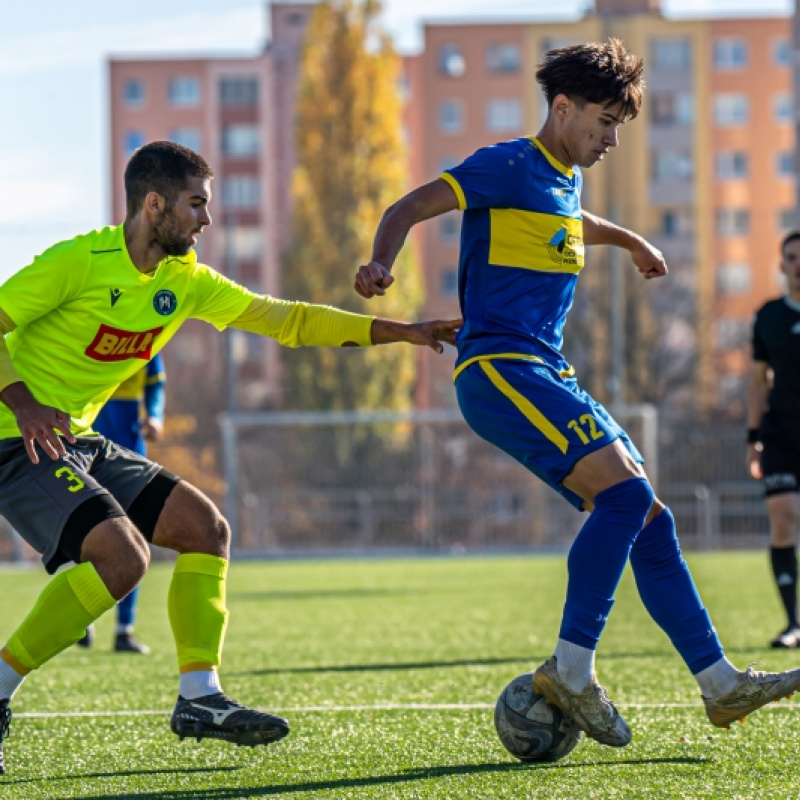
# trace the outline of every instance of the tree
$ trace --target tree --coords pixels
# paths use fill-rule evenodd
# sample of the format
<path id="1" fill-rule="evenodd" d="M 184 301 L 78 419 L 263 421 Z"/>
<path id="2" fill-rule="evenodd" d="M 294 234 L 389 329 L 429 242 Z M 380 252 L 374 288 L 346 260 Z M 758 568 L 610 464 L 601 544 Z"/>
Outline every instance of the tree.
<path id="1" fill-rule="evenodd" d="M 422 282 L 418 266 L 408 245 L 401 253 L 396 267 L 403 280 L 377 304 L 365 301 L 352 290 L 354 271 L 369 257 L 373 236 L 383 210 L 408 189 L 407 159 L 402 134 L 402 105 L 398 89 L 399 61 L 387 36 L 378 30 L 377 19 L 381 5 L 374 0 L 326 0 L 317 5 L 310 19 L 302 61 L 296 116 L 297 163 L 292 182 L 292 241 L 283 258 L 283 294 L 289 298 L 333 305 L 353 311 L 409 320 L 414 319 L 422 303 Z M 312 348 L 295 351 L 285 358 L 284 404 L 292 409 L 325 409 L 410 408 L 416 379 L 416 354 L 412 348 L 396 346 L 363 351 L 331 348 Z"/>

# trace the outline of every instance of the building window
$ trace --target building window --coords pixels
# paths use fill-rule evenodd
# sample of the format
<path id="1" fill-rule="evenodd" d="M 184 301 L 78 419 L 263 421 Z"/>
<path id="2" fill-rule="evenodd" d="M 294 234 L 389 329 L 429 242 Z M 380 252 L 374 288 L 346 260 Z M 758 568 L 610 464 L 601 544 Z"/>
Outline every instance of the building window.
<path id="1" fill-rule="evenodd" d="M 775 66 L 784 67 L 789 67 L 792 63 L 792 43 L 787 39 L 779 39 L 774 41 L 773 46 L 773 62 Z"/>
<path id="2" fill-rule="evenodd" d="M 257 76 L 223 76 L 220 80 L 220 105 L 252 106 L 257 105 L 259 88 Z"/>
<path id="3" fill-rule="evenodd" d="M 258 155 L 259 150 L 259 129 L 257 125 L 244 123 L 225 126 L 223 130 L 222 141 L 222 151 L 226 156 L 243 157 Z"/>
<path id="4" fill-rule="evenodd" d="M 750 320 L 734 319 L 719 319 L 716 324 L 716 335 L 718 348 L 725 350 L 730 350 L 742 348 L 746 346 L 750 339 Z"/>
<path id="5" fill-rule="evenodd" d="M 136 130 L 129 130 L 124 134 L 123 147 L 126 158 L 127 157 L 131 156 L 134 151 L 145 144 L 145 137 L 143 132 Z"/>
<path id="6" fill-rule="evenodd" d="M 713 57 L 714 65 L 717 70 L 740 70 L 746 68 L 748 59 L 747 44 L 745 40 L 731 37 L 718 39 L 714 42 L 713 49 Z"/>
<path id="7" fill-rule="evenodd" d="M 486 106 L 486 122 L 487 130 L 495 132 L 511 132 L 519 130 L 522 126 L 522 104 L 518 99 L 498 98 L 489 101 Z"/>
<path id="8" fill-rule="evenodd" d="M 201 139 L 200 132 L 197 128 L 191 127 L 184 127 L 174 129 L 170 132 L 169 139 L 174 142 L 182 145 L 196 152 L 200 152 L 201 148 Z"/>
<path id="9" fill-rule="evenodd" d="M 724 93 L 722 94 L 717 94 L 713 97 L 714 119 L 717 125 L 722 126 L 732 126 L 741 125 L 747 123 L 749 116 L 749 105 L 747 96 L 739 93 Z"/>
<path id="10" fill-rule="evenodd" d="M 749 264 L 741 262 L 732 262 L 720 265 L 718 269 L 718 285 L 720 293 L 725 294 L 742 294 L 750 291 L 752 284 L 752 270 Z"/>
<path id="11" fill-rule="evenodd" d="M 693 162 L 691 152 L 687 151 L 679 151 L 659 150 L 654 155 L 653 164 L 654 172 L 653 177 L 656 182 L 679 181 L 690 181 L 693 176 Z"/>
<path id="12" fill-rule="evenodd" d="M 264 248 L 264 237 L 262 228 L 258 226 L 223 226 L 220 232 L 222 251 L 225 258 L 232 258 L 240 261 L 260 259 Z"/>
<path id="13" fill-rule="evenodd" d="M 747 178 L 749 169 L 748 153 L 741 151 L 721 151 L 716 154 L 715 161 L 715 166 L 716 176 L 718 180 L 734 180 Z"/>
<path id="14" fill-rule="evenodd" d="M 168 83 L 168 100 L 170 105 L 178 107 L 193 107 L 199 105 L 200 101 L 200 84 L 198 79 L 194 77 L 179 77 L 171 79 Z"/>
<path id="15" fill-rule="evenodd" d="M 694 106 L 692 93 L 686 92 L 656 91 L 651 94 L 650 99 L 651 119 L 654 124 L 666 125 L 683 124 L 692 124 L 694 117 Z"/>
<path id="16" fill-rule="evenodd" d="M 460 237 L 460 219 L 458 214 L 454 213 L 443 214 L 439 219 L 439 237 L 441 242 L 446 243 L 451 243 L 458 242 Z"/>
<path id="17" fill-rule="evenodd" d="M 305 25 L 306 21 L 306 15 L 302 13 L 294 12 L 286 15 L 284 19 L 285 24 L 290 27 L 301 27 Z"/>
<path id="18" fill-rule="evenodd" d="M 440 45 L 438 52 L 438 69 L 440 74 L 449 77 L 460 77 L 465 73 L 466 67 L 466 63 L 459 45 L 451 44 Z"/>
<path id="19" fill-rule="evenodd" d="M 791 151 L 782 151 L 777 154 L 776 165 L 777 173 L 780 178 L 792 178 L 795 176 L 794 161 L 794 153 Z"/>
<path id="20" fill-rule="evenodd" d="M 507 43 L 509 44 L 492 44 L 487 46 L 486 51 L 486 70 L 490 73 L 515 73 L 519 72 L 521 65 L 521 56 L 520 47 L 516 44 Z"/>
<path id="21" fill-rule="evenodd" d="M 750 226 L 750 217 L 749 210 L 741 208 L 723 208 L 717 210 L 716 217 L 716 227 L 717 235 L 721 237 L 729 237 L 744 236 L 748 234 Z"/>
<path id="22" fill-rule="evenodd" d="M 797 217 L 795 210 L 792 208 L 787 209 L 783 209 L 778 212 L 778 231 L 785 233 L 795 229 L 795 221 Z"/>
<path id="23" fill-rule="evenodd" d="M 222 205 L 226 208 L 257 208 L 260 204 L 260 187 L 258 178 L 251 176 L 236 176 L 223 179 L 222 186 Z"/>
<path id="24" fill-rule="evenodd" d="M 651 58 L 653 67 L 664 70 L 688 70 L 691 65 L 691 43 L 689 39 L 680 37 L 661 37 L 652 39 L 651 46 Z"/>
<path id="25" fill-rule="evenodd" d="M 122 92 L 123 103 L 126 107 L 133 108 L 137 108 L 143 106 L 145 98 L 145 91 L 143 81 L 137 78 L 130 78 L 123 81 Z"/>
<path id="26" fill-rule="evenodd" d="M 666 210 L 661 214 L 660 229 L 661 236 L 670 237 L 682 237 L 691 236 L 693 232 L 693 219 L 690 213 L 680 210 Z"/>
<path id="27" fill-rule="evenodd" d="M 458 296 L 458 270 L 454 268 L 444 268 L 441 273 L 441 293 L 443 297 L 453 298 Z"/>
<path id="28" fill-rule="evenodd" d="M 775 121 L 778 123 L 791 123 L 794 119 L 794 106 L 791 94 L 785 93 L 775 94 L 773 104 Z"/>
<path id="29" fill-rule="evenodd" d="M 456 134 L 461 133 L 463 126 L 463 103 L 459 100 L 442 100 L 439 105 L 439 129 L 441 133 L 448 134 Z"/>

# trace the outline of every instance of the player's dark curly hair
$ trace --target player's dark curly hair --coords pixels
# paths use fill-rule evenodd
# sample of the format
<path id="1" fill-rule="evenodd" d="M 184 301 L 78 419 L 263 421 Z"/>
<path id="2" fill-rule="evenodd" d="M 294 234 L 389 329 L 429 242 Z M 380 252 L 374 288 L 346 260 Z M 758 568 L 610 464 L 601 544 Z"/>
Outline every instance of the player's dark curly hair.
<path id="1" fill-rule="evenodd" d="M 638 114 L 644 94 L 644 65 L 642 59 L 628 52 L 619 39 L 611 38 L 606 43 L 590 42 L 547 51 L 537 69 L 536 77 L 543 90 L 549 106 L 558 94 L 564 94 L 578 103 L 593 103 L 607 107 L 622 104 L 624 118 L 633 120 Z"/>
<path id="2" fill-rule="evenodd" d="M 780 246 L 780 250 L 781 254 L 783 254 L 787 246 L 791 243 L 795 241 L 800 240 L 800 230 L 792 230 L 784 237 L 782 241 Z"/>
<path id="3" fill-rule="evenodd" d="M 168 206 L 173 205 L 181 191 L 187 188 L 189 177 L 211 178 L 214 174 L 204 158 L 189 148 L 170 141 L 155 141 L 138 148 L 131 157 L 125 169 L 124 178 L 127 213 L 129 217 L 135 216 L 142 207 L 146 196 L 150 191 L 155 191 L 166 199 Z"/>

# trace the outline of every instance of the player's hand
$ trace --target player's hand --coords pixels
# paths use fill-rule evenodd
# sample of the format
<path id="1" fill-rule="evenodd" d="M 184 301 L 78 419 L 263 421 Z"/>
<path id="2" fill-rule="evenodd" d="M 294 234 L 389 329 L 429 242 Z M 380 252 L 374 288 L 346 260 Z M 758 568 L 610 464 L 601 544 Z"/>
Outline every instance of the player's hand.
<path id="1" fill-rule="evenodd" d="M 643 239 L 639 239 L 637 245 L 630 251 L 632 259 L 638 271 L 647 279 L 665 276 L 668 272 L 667 264 L 661 251 Z"/>
<path id="2" fill-rule="evenodd" d="M 354 287 L 357 293 L 366 299 L 370 299 L 374 296 L 381 296 L 385 295 L 385 290 L 394 283 L 394 278 L 389 270 L 381 264 L 375 261 L 371 261 L 366 265 L 361 266 L 356 273 Z"/>
<path id="3" fill-rule="evenodd" d="M 32 399 L 32 402 L 26 403 L 14 409 L 15 418 L 23 439 L 29 458 L 33 464 L 39 464 L 39 458 L 34 445 L 38 443 L 48 457 L 55 461 L 67 455 L 66 449 L 58 432 L 73 445 L 76 440 L 70 429 L 70 417 L 67 413 L 53 407 L 43 405 Z"/>
<path id="4" fill-rule="evenodd" d="M 140 424 L 140 432 L 143 438 L 147 441 L 157 441 L 161 439 L 163 432 L 163 426 L 161 421 L 155 417 L 148 417 Z"/>
<path id="5" fill-rule="evenodd" d="M 761 454 L 762 448 L 758 443 L 748 444 L 747 448 L 746 465 L 749 476 L 756 480 L 762 480 L 763 474 L 761 463 Z"/>
<path id="6" fill-rule="evenodd" d="M 464 321 L 460 318 L 451 320 L 438 320 L 409 324 L 409 338 L 405 339 L 410 343 L 423 346 L 427 346 L 440 355 L 444 350 L 442 342 L 455 346 L 457 333 Z"/>

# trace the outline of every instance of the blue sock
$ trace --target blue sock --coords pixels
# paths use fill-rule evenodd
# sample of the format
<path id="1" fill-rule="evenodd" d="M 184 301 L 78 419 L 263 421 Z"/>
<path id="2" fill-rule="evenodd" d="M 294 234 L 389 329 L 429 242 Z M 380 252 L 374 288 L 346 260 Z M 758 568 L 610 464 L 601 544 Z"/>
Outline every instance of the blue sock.
<path id="1" fill-rule="evenodd" d="M 676 533 L 673 516 L 668 507 L 641 531 L 631 551 L 630 558 L 639 593 L 645 607 L 653 619 L 666 633 L 692 673 L 696 674 L 710 666 L 723 657 L 724 653 L 709 616 L 701 601 L 688 568 L 682 556 Z"/>
<path id="2" fill-rule="evenodd" d="M 117 603 L 117 624 L 118 628 L 125 628 L 133 625 L 135 621 L 139 587 L 137 586 L 124 598 Z"/>
<path id="3" fill-rule="evenodd" d="M 592 650 L 596 647 L 614 602 L 614 594 L 627 562 L 631 548 L 644 523 L 655 495 L 645 478 L 631 478 L 598 493 L 595 499 L 595 507 L 573 543 L 568 556 L 568 580 L 567 595 L 559 638 Z"/>

